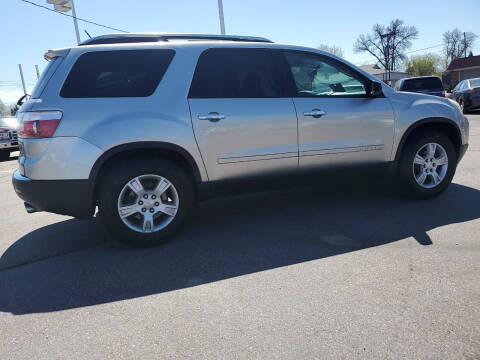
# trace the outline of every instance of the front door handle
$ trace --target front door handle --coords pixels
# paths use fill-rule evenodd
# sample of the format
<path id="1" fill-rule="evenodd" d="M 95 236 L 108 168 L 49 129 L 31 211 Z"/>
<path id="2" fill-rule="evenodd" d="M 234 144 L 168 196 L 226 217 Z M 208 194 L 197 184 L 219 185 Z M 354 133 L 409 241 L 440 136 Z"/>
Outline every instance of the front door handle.
<path id="1" fill-rule="evenodd" d="M 209 112 L 208 115 L 197 115 L 197 117 L 200 121 L 201 120 L 218 121 L 226 118 L 225 117 L 223 114 L 221 114 L 217 113 L 219 112 Z"/>
<path id="2" fill-rule="evenodd" d="M 311 112 L 304 112 L 303 115 L 306 116 L 311 116 L 315 118 L 319 118 L 324 115 L 326 115 L 326 112 L 322 110 L 318 109 L 312 109 Z"/>

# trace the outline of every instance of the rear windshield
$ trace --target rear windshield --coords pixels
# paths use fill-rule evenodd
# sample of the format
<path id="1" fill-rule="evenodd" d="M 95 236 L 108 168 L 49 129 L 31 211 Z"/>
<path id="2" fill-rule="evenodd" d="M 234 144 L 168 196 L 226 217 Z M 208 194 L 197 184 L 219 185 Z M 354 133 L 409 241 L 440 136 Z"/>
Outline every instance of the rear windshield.
<path id="1" fill-rule="evenodd" d="M 476 79 L 474 79 L 470 80 L 471 87 L 475 88 L 476 87 L 480 87 L 480 78 Z"/>
<path id="2" fill-rule="evenodd" d="M 443 90 L 443 86 L 442 82 L 440 78 L 434 77 L 429 78 L 422 78 L 407 80 L 405 80 L 401 90 L 404 91 L 408 91 L 429 90 Z"/>
<path id="3" fill-rule="evenodd" d="M 167 69 L 174 55 L 174 51 L 167 49 L 158 49 L 156 50 L 126 50 L 89 52 L 80 56 L 72 68 L 61 90 L 60 95 L 65 98 L 87 98 L 110 97 L 146 97 L 151 95 L 156 89 Z"/>

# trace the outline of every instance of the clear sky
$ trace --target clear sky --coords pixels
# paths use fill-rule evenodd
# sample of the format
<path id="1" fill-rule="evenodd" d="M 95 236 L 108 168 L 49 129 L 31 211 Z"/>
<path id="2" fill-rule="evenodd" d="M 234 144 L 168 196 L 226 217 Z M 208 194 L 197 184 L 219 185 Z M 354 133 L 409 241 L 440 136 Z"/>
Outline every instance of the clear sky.
<path id="1" fill-rule="evenodd" d="M 322 43 L 342 47 L 346 58 L 356 64 L 374 63 L 372 57 L 365 54 L 354 54 L 352 47 L 358 35 L 370 31 L 374 23 L 386 23 L 395 18 L 403 19 L 406 24 L 416 26 L 419 31 L 419 38 L 413 42 L 411 51 L 441 44 L 443 32 L 457 27 L 464 31 L 471 31 L 480 35 L 480 0 L 313 0 L 223 0 L 227 34 L 255 35 L 266 37 L 276 42 L 297 44 L 315 47 Z M 10 103 L 22 95 L 18 64 L 23 64 L 28 92 L 36 82 L 34 65 L 38 64 L 41 70 L 45 67 L 44 52 L 49 49 L 75 45 L 75 36 L 72 19 L 31 5 L 18 0 L 0 0 L 0 39 L 1 43 L 0 62 L 0 99 L 5 103 Z M 132 32 L 174 32 L 219 33 L 217 0 L 143 0 L 139 1 L 115 0 L 74 0 L 78 17 Z M 87 39 L 86 30 L 93 36 L 114 32 L 107 29 L 79 22 L 82 40 Z M 474 46 L 474 55 L 480 54 L 480 36 Z M 414 53 L 430 52 L 441 53 L 442 46 Z M 54 7 L 43 0 L 31 0 L 39 4 Z"/>

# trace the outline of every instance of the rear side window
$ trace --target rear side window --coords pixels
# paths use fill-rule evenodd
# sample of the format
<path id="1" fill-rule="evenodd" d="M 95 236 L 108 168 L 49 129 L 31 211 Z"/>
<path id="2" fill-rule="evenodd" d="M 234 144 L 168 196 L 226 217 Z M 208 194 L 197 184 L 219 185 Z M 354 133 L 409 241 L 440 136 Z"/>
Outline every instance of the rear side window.
<path id="1" fill-rule="evenodd" d="M 174 51 L 167 49 L 158 50 L 129 50 L 89 52 L 80 56 L 72 68 L 61 90 L 60 95 L 65 98 L 89 98 L 112 97 L 146 97 L 152 95 L 166 71 L 174 55 Z"/>
<path id="2" fill-rule="evenodd" d="M 470 80 L 470 84 L 472 88 L 480 87 L 480 78 L 478 79 L 474 79 Z"/>
<path id="3" fill-rule="evenodd" d="M 284 81 L 279 70 L 279 51 L 264 49 L 219 49 L 207 49 L 199 58 L 189 94 L 189 98 L 272 98 L 284 96 Z"/>
<path id="4" fill-rule="evenodd" d="M 440 79 L 436 77 L 430 78 L 421 78 L 417 79 L 405 80 L 401 91 L 405 91 L 428 90 L 443 90 L 443 85 Z"/>

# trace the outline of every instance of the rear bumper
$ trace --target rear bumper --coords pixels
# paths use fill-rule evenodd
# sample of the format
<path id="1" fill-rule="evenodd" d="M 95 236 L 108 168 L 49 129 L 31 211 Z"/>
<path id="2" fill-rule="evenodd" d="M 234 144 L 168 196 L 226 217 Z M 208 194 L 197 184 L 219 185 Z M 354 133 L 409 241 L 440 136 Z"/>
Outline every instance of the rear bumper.
<path id="1" fill-rule="evenodd" d="M 18 170 L 13 175 L 12 180 L 13 186 L 18 196 L 36 210 L 40 211 L 44 211 L 71 216 L 82 219 L 88 219 L 93 216 L 94 208 L 94 203 L 93 199 L 94 187 L 93 182 L 89 180 L 35 180 L 22 176 Z"/>

